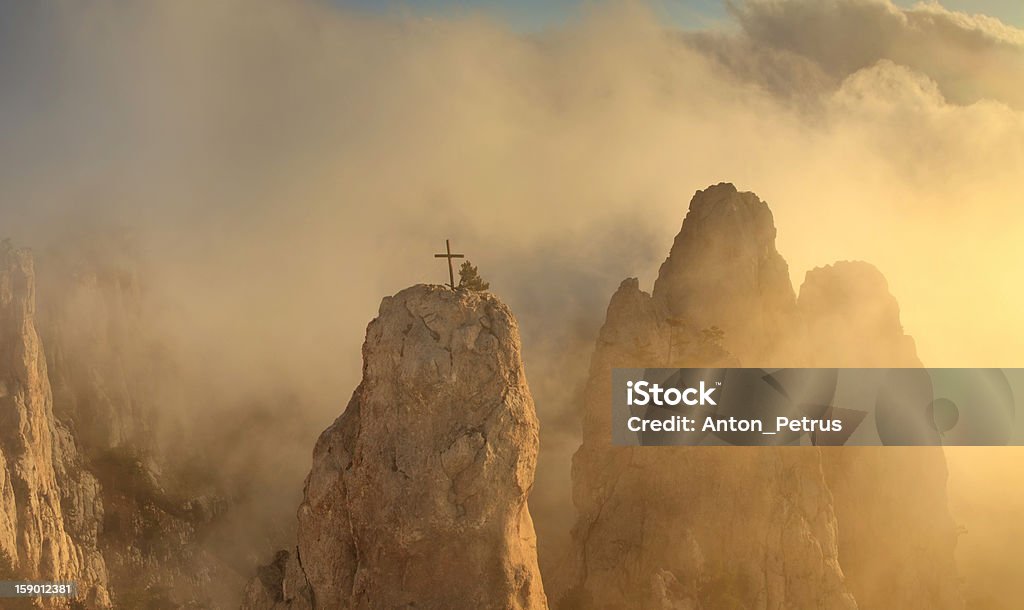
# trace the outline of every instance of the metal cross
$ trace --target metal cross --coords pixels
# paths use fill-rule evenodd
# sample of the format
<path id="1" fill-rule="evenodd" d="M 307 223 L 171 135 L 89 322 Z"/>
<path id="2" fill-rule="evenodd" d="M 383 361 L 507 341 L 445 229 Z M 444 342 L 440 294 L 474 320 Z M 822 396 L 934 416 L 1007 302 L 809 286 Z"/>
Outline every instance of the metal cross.
<path id="1" fill-rule="evenodd" d="M 464 254 L 451 254 L 450 241 L 446 239 L 446 253 L 438 254 L 434 254 L 435 258 L 447 258 L 450 278 L 450 286 L 453 290 L 455 289 L 454 278 L 454 274 L 452 264 L 452 258 L 464 258 Z"/>

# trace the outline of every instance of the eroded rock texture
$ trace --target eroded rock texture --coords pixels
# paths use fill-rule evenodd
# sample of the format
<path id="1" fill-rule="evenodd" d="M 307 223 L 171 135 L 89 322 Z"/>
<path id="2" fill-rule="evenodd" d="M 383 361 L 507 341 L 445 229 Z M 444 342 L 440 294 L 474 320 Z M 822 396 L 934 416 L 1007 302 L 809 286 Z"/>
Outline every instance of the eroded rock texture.
<path id="1" fill-rule="evenodd" d="M 510 310 L 491 294 L 420 285 L 383 300 L 378 317 L 370 323 L 363 349 L 363 378 L 343 415 L 319 437 L 299 512 L 298 545 L 290 555 L 281 554 L 252 581 L 246 591 L 245 608 L 327 608 L 545 609 L 547 605 L 536 560 L 536 539 L 526 500 L 533 482 L 538 443 L 538 425 L 522 365 L 518 329 Z"/>
<path id="2" fill-rule="evenodd" d="M 728 183 L 698 191 L 650 296 L 633 280 L 625 281 L 613 297 L 593 355 L 584 403 L 584 440 L 573 461 L 573 493 L 578 515 L 568 567 L 550 593 L 561 608 L 885 608 L 894 600 L 903 608 L 960 607 L 953 558 L 954 531 L 945 500 L 945 465 L 940 449 L 910 452 L 893 463 L 882 448 L 820 450 L 813 448 L 627 448 L 610 446 L 610 376 L 612 367 L 709 366 L 919 366 L 911 340 L 903 334 L 896 305 L 879 273 L 866 265 L 849 263 L 810 273 L 798 304 L 786 264 L 775 248 L 775 227 L 770 209 L 752 193 L 741 193 Z M 882 563 L 873 563 L 872 549 L 884 549 Z M 880 348 L 888 355 L 884 364 L 873 350 Z M 900 527 L 908 527 L 909 537 L 898 536 Z"/>
<path id="3" fill-rule="evenodd" d="M 104 515 L 98 482 L 84 470 L 72 436 L 55 418 L 44 353 L 35 327 L 35 280 L 32 260 L 29 254 L 3 242 L 0 246 L 0 579 L 74 580 L 78 582 L 81 594 L 79 601 L 89 608 L 104 608 L 110 606 L 105 562 L 97 549 L 97 536 Z M 57 599 L 46 602 L 54 607 L 68 606 L 68 600 Z"/>

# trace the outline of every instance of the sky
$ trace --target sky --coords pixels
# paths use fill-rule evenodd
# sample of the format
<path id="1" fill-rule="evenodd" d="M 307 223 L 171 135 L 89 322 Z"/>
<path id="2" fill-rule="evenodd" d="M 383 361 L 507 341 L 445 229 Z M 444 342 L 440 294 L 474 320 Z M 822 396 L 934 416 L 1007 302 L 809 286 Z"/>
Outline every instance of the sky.
<path id="1" fill-rule="evenodd" d="M 417 13 L 446 15 L 463 12 L 478 12 L 495 13 L 525 29 L 537 29 L 560 24 L 578 13 L 588 3 L 583 0 L 419 0 L 414 2 L 410 0 L 328 0 L 339 6 L 353 6 L 374 11 L 412 10 Z M 728 17 L 725 0 L 656 0 L 650 4 L 655 7 L 658 13 L 682 28 L 699 28 L 724 21 Z M 1019 0 L 946 0 L 940 4 L 948 9 L 973 14 L 982 14 L 997 18 L 1010 25 L 1024 26 L 1024 3 Z M 898 0 L 894 3 L 902 7 L 909 7 L 922 3 L 918 0 Z"/>
<path id="2" fill-rule="evenodd" d="M 318 325 L 276 327 L 268 319 L 330 319 L 335 335 L 327 344 L 354 354 L 381 296 L 436 274 L 433 254 L 446 237 L 470 253 L 523 316 L 575 302 L 591 318 L 602 315 L 609 294 L 624 277 L 637 274 L 648 284 L 668 249 L 693 191 L 725 179 L 770 201 L 796 288 L 809 268 L 845 259 L 868 260 L 883 269 L 928 365 L 1022 362 L 1024 289 L 1018 281 L 1021 172 L 1024 146 L 1024 31 L 941 9 L 901 10 L 883 0 L 749 0 L 725 19 L 728 29 L 700 26 L 722 17 L 722 6 L 712 2 L 670 5 L 692 14 L 684 23 L 623 3 L 603 4 L 573 17 L 574 3 L 480 3 L 545 24 L 569 13 L 569 20 L 536 37 L 501 21 L 444 17 L 464 4 L 435 0 L 415 6 L 440 16 L 430 19 L 379 11 L 381 4 L 363 1 L 367 16 L 316 1 L 28 3 L 0 0 L 0 216 L 4 233 L 29 246 L 56 239 L 84 218 L 134 227 L 181 285 L 161 284 L 165 291 L 210 315 L 195 337 L 215 347 L 266 336 L 261 345 L 323 338 Z M 338 281 L 340 250 L 377 253 Z M 971 2 L 1013 24 L 1011 2 Z M 532 276 L 556 267 L 561 281 L 546 287 Z M 284 349 L 247 352 L 276 366 Z M 295 286 L 258 282 L 269 267 Z M 338 287 L 309 303 L 292 295 L 312 294 L 325 286 Z M 316 370 L 333 380 L 333 368 L 298 367 L 303 374 Z M 652 35 L 683 24 L 686 35 Z M 199 298 L 214 290 L 223 300 Z"/>

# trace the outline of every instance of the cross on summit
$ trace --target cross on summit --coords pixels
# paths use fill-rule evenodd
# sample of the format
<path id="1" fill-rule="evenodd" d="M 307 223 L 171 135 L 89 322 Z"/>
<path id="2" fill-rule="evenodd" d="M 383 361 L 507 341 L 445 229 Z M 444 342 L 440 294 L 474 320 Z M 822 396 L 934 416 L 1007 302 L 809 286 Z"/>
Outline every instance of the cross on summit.
<path id="1" fill-rule="evenodd" d="M 456 287 L 454 283 L 454 273 L 452 265 L 452 258 L 464 258 L 464 254 L 452 254 L 450 246 L 450 241 L 446 239 L 446 253 L 434 254 L 435 258 L 447 258 L 450 278 L 450 287 L 454 290 Z"/>

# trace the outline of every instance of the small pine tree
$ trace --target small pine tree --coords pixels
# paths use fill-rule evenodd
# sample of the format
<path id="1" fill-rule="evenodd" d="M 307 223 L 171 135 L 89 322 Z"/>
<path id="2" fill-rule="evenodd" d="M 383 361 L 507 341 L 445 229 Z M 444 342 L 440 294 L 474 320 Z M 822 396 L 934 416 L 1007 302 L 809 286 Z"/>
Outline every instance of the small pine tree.
<path id="1" fill-rule="evenodd" d="M 473 266 L 468 260 L 463 262 L 460 268 L 459 272 L 460 282 L 457 288 L 478 291 L 484 291 L 489 289 L 489 283 L 483 280 L 479 274 L 476 266 Z"/>
<path id="2" fill-rule="evenodd" d="M 697 356 L 701 362 L 709 363 L 716 362 L 723 362 L 732 357 L 724 345 L 725 332 L 720 328 L 716 326 L 712 326 L 702 330 L 698 344 Z"/>

